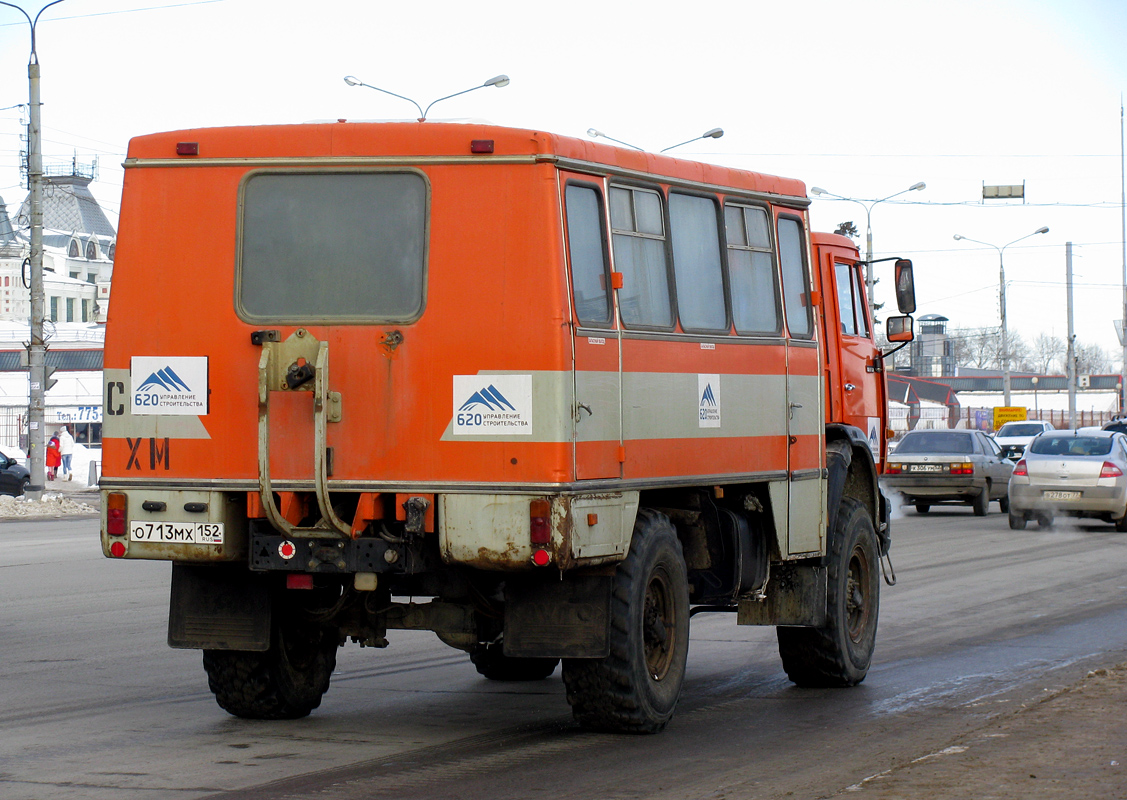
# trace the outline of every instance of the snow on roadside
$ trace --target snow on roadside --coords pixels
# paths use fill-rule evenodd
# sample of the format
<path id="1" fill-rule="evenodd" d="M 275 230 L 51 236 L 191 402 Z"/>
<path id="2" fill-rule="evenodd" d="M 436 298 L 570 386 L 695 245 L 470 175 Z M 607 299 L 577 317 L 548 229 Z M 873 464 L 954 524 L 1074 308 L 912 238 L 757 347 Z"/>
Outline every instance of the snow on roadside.
<path id="1" fill-rule="evenodd" d="M 75 501 L 61 494 L 53 493 L 45 493 L 40 501 L 29 500 L 21 497 L 0 496 L 0 519 L 7 518 L 51 517 L 77 515 L 99 514 L 99 509 L 83 503 Z"/>

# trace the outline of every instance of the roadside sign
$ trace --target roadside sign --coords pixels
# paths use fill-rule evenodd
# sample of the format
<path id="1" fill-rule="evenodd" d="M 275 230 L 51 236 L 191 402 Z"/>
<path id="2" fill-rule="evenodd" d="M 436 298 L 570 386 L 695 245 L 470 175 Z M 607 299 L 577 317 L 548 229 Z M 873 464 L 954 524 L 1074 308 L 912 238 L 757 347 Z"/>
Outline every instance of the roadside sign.
<path id="1" fill-rule="evenodd" d="M 1023 421 L 1027 419 L 1027 409 L 1024 407 L 994 407 L 993 412 L 993 422 L 994 430 L 998 430 L 1003 425 L 1008 422 L 1017 421 Z"/>

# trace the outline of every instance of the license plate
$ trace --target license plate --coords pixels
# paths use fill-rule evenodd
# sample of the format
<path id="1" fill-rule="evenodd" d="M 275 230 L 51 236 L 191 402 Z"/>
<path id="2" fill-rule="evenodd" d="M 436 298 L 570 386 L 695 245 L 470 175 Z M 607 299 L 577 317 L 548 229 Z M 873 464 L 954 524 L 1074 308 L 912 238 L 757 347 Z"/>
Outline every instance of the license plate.
<path id="1" fill-rule="evenodd" d="M 1063 501 L 1072 500 L 1077 500 L 1081 498 L 1082 494 L 1081 492 L 1068 491 L 1043 491 L 1042 498 L 1046 500 L 1059 500 Z"/>
<path id="2" fill-rule="evenodd" d="M 224 534 L 224 523 L 158 522 L 131 521 L 129 535 L 130 541 L 145 542 L 192 544 L 204 544 L 208 545 L 223 544 Z"/>
<path id="3" fill-rule="evenodd" d="M 946 469 L 944 465 L 936 464 L 916 464 L 914 465 L 909 465 L 909 472 L 942 472 Z"/>

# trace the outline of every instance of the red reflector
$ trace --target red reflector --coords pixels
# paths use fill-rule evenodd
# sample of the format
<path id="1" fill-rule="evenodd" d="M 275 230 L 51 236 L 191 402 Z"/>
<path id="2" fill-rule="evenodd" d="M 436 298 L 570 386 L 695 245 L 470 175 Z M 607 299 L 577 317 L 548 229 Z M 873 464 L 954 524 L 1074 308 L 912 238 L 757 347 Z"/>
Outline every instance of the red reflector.
<path id="1" fill-rule="evenodd" d="M 532 559 L 533 563 L 537 566 L 547 566 L 551 561 L 551 554 L 541 548 L 533 552 Z"/>
<path id="2" fill-rule="evenodd" d="M 546 544 L 550 541 L 551 535 L 549 524 L 550 504 L 548 500 L 542 499 L 530 501 L 530 542 L 534 544 Z"/>
<path id="3" fill-rule="evenodd" d="M 110 552 L 111 556 L 118 558 L 124 557 L 126 551 L 126 547 L 124 543 L 120 541 L 114 541 L 110 547 Z"/>
<path id="4" fill-rule="evenodd" d="M 478 154 L 490 154 L 494 153 L 494 140 L 486 140 L 471 140 L 471 153 Z"/>
<path id="5" fill-rule="evenodd" d="M 310 574 L 287 574 L 286 579 L 286 589 L 300 589 L 309 590 L 313 589 L 313 576 Z"/>
<path id="6" fill-rule="evenodd" d="M 199 156 L 199 146 L 198 142 L 178 142 L 176 146 L 176 154 L 182 156 Z"/>
<path id="7" fill-rule="evenodd" d="M 1123 472 L 1115 465 L 1110 462 L 1104 461 L 1099 478 L 1119 477 L 1123 475 Z"/>
<path id="8" fill-rule="evenodd" d="M 1028 476 L 1027 467 L 1027 462 L 1023 459 L 1016 464 L 1012 474 L 1018 476 Z"/>

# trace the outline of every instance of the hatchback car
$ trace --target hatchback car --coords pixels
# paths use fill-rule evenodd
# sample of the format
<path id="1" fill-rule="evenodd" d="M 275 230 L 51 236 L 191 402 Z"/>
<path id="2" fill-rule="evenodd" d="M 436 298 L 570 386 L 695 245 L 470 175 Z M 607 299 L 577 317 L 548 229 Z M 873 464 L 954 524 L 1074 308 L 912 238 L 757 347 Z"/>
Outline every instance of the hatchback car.
<path id="1" fill-rule="evenodd" d="M 1055 515 L 1097 518 L 1115 524 L 1118 530 L 1127 532 L 1127 435 L 1113 431 L 1087 429 L 1079 431 L 1055 431 L 1042 434 L 1034 439 L 1015 468 L 1009 483 L 1009 524 L 1012 529 L 1022 530 L 1030 519 L 1037 519 L 1042 528 L 1051 526 Z"/>
<path id="2" fill-rule="evenodd" d="M 987 515 L 990 500 L 997 500 L 1003 512 L 1008 510 L 1006 488 L 1014 462 L 1004 458 L 998 445 L 983 432 L 971 430 L 929 430 L 908 432 L 901 440 L 886 466 L 884 482 L 888 489 L 902 493 L 908 502 L 914 504 L 917 512 L 926 514 L 933 504 L 946 502 L 969 503 L 977 516 Z"/>
<path id="3" fill-rule="evenodd" d="M 1034 437 L 1046 431 L 1055 430 L 1050 422 L 1033 420 L 1034 421 L 1016 421 L 1005 423 L 994 435 L 994 440 L 1000 447 L 1004 456 L 1018 460 Z"/>
<path id="4" fill-rule="evenodd" d="M 18 496 L 23 494 L 30 481 L 30 471 L 14 458 L 8 456 L 0 451 L 0 495 Z"/>

